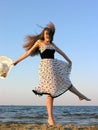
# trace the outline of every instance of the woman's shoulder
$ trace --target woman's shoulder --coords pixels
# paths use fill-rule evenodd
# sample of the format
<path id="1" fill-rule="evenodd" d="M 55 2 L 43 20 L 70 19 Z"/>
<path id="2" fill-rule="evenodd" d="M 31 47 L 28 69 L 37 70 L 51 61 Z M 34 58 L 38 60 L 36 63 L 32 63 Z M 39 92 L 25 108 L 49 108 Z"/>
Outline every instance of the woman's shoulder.
<path id="1" fill-rule="evenodd" d="M 37 42 L 40 42 L 42 40 L 38 39 Z"/>
<path id="2" fill-rule="evenodd" d="M 39 44 L 40 47 L 40 43 L 41 45 L 43 41 L 39 39 L 38 41 L 37 39 L 37 43 Z"/>
<path id="3" fill-rule="evenodd" d="M 40 48 L 42 41 L 41 40 L 37 40 L 35 43 L 36 47 L 37 45 L 39 49 Z"/>
<path id="4" fill-rule="evenodd" d="M 42 43 L 42 40 L 38 39 L 35 43 L 39 44 Z"/>

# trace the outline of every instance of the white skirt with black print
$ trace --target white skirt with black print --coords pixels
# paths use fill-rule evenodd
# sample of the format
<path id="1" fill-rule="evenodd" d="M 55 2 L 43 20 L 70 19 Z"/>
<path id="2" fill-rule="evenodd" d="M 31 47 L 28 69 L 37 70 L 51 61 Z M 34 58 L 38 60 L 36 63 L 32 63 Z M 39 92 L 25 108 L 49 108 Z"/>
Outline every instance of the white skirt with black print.
<path id="1" fill-rule="evenodd" d="M 59 96 L 68 90 L 72 85 L 72 84 L 69 77 L 70 75 L 71 70 L 71 66 L 67 63 L 63 61 L 56 59 L 42 59 L 40 63 L 39 70 L 39 82 L 40 80 L 38 87 L 37 87 L 33 90 L 32 91 L 36 94 L 41 95 L 46 94 L 50 95 L 54 98 Z"/>

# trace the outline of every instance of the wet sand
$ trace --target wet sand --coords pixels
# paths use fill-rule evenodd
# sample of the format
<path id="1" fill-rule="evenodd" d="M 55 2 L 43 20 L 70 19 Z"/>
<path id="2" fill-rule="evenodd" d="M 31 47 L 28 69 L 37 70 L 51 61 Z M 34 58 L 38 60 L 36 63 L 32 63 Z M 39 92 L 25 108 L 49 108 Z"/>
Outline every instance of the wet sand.
<path id="1" fill-rule="evenodd" d="M 57 124 L 54 126 L 50 126 L 46 124 L 31 124 L 17 123 L 1 123 L 0 126 L 0 130 L 98 130 L 98 125 L 96 126 L 76 126 L 72 124 L 64 125 Z"/>

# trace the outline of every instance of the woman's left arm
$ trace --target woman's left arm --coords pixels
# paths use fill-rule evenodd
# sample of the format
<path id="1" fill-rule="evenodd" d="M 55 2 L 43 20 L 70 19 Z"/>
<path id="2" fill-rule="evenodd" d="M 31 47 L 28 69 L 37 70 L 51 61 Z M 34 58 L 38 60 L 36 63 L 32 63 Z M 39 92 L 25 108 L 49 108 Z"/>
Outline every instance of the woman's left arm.
<path id="1" fill-rule="evenodd" d="M 53 45 L 56 51 L 65 58 L 67 62 L 71 65 L 72 65 L 72 62 L 66 54 L 53 43 Z"/>

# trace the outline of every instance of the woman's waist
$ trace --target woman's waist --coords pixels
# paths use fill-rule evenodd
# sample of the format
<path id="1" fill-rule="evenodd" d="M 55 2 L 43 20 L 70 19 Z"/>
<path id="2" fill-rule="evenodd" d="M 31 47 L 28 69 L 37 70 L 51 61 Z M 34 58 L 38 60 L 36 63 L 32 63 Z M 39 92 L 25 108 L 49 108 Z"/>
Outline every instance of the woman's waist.
<path id="1" fill-rule="evenodd" d="M 41 57 L 41 59 L 54 59 L 54 55 L 40 55 Z"/>

